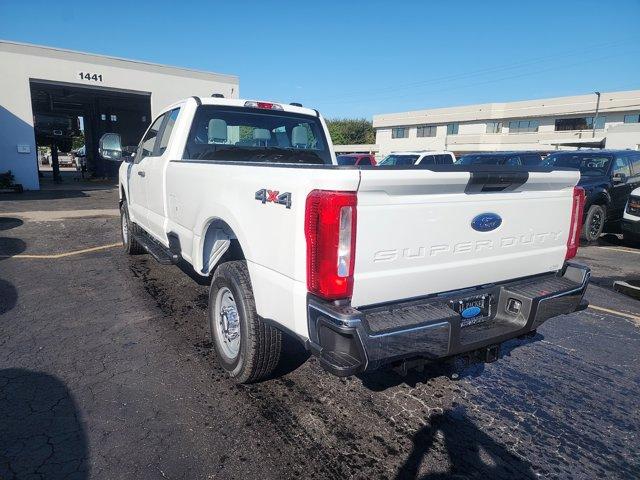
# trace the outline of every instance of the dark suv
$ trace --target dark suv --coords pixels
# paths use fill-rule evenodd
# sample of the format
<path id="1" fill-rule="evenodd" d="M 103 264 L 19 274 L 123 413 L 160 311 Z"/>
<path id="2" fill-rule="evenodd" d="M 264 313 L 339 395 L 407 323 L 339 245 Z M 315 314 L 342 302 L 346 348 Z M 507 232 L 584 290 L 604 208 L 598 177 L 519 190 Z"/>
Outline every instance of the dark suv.
<path id="1" fill-rule="evenodd" d="M 520 166 L 540 166 L 543 160 L 542 153 L 533 151 L 524 151 L 520 152 L 494 152 L 467 154 L 458 158 L 455 164 L 462 165 L 497 165 Z"/>
<path id="2" fill-rule="evenodd" d="M 586 197 L 583 232 L 583 238 L 588 241 L 594 241 L 604 232 L 616 233 L 620 231 L 621 221 L 624 213 L 624 209 L 631 192 L 640 185 L 640 152 L 628 150 L 615 151 L 611 150 L 580 150 L 578 151 L 552 153 L 545 159 L 544 164 L 550 166 L 576 168 L 581 171 L 581 178 L 578 185 L 585 189 Z"/>

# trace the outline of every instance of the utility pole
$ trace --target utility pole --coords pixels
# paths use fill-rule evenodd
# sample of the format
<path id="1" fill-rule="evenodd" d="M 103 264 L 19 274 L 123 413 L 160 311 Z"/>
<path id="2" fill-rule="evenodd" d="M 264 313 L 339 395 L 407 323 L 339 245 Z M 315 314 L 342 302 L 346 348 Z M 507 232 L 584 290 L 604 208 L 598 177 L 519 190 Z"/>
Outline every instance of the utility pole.
<path id="1" fill-rule="evenodd" d="M 601 94 L 597 91 L 593 92 L 597 95 L 597 101 L 595 113 L 593 120 L 593 125 L 592 138 L 595 138 L 596 123 L 597 121 L 599 111 L 600 99 Z"/>

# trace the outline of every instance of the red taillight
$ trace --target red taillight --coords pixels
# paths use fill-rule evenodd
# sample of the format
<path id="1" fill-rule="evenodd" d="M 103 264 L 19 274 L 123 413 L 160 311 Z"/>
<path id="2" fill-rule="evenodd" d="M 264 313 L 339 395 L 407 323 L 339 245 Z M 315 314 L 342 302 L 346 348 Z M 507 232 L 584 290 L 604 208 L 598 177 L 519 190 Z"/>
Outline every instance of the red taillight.
<path id="1" fill-rule="evenodd" d="M 355 192 L 313 190 L 308 196 L 306 201 L 305 222 L 305 233 L 307 245 L 307 283 L 308 291 L 328 300 L 344 299 L 352 296 L 355 253 L 356 221 L 356 213 L 357 197 Z"/>
<path id="2" fill-rule="evenodd" d="M 583 188 L 579 187 L 574 187 L 572 203 L 571 221 L 570 224 L 569 237 L 567 241 L 567 250 L 565 259 L 568 260 L 576 256 L 580 243 L 580 238 L 582 226 L 584 204 L 585 202 L 585 192 Z"/>

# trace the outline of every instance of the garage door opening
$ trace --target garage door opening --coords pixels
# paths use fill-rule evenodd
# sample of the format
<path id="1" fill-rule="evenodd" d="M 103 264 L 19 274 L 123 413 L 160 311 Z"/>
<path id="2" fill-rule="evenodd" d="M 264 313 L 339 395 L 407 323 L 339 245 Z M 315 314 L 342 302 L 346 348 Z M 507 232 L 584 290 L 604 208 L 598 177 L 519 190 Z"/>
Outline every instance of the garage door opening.
<path id="1" fill-rule="evenodd" d="M 113 132 L 121 135 L 123 145 L 132 151 L 151 121 L 150 93 L 126 91 L 104 88 L 87 87 L 82 85 L 57 83 L 30 79 L 31 99 L 37 148 L 38 167 L 40 178 L 50 178 L 59 183 L 66 178 L 116 178 L 119 162 L 106 161 L 98 156 L 98 140 L 104 133 Z"/>

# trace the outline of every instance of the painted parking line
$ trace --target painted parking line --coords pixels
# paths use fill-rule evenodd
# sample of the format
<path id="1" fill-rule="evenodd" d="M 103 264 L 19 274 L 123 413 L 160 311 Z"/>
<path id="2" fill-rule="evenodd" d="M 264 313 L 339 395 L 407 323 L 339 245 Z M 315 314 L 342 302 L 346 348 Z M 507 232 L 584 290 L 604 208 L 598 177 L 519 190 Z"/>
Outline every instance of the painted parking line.
<path id="1" fill-rule="evenodd" d="M 610 309 L 590 304 L 588 308 L 598 311 L 630 319 L 636 322 L 640 323 L 640 316 L 628 313 Z"/>
<path id="2" fill-rule="evenodd" d="M 0 255 L 0 258 L 7 258 L 30 259 L 56 259 L 98 251 L 104 250 L 120 246 L 123 244 L 119 242 L 111 244 L 73 251 L 58 254 L 40 255 L 29 254 L 7 255 Z"/>
<path id="3" fill-rule="evenodd" d="M 636 254 L 640 254 L 640 250 L 636 250 L 622 247 L 610 247 L 600 246 L 595 248 L 600 249 L 602 249 L 615 251 L 619 251 Z"/>

